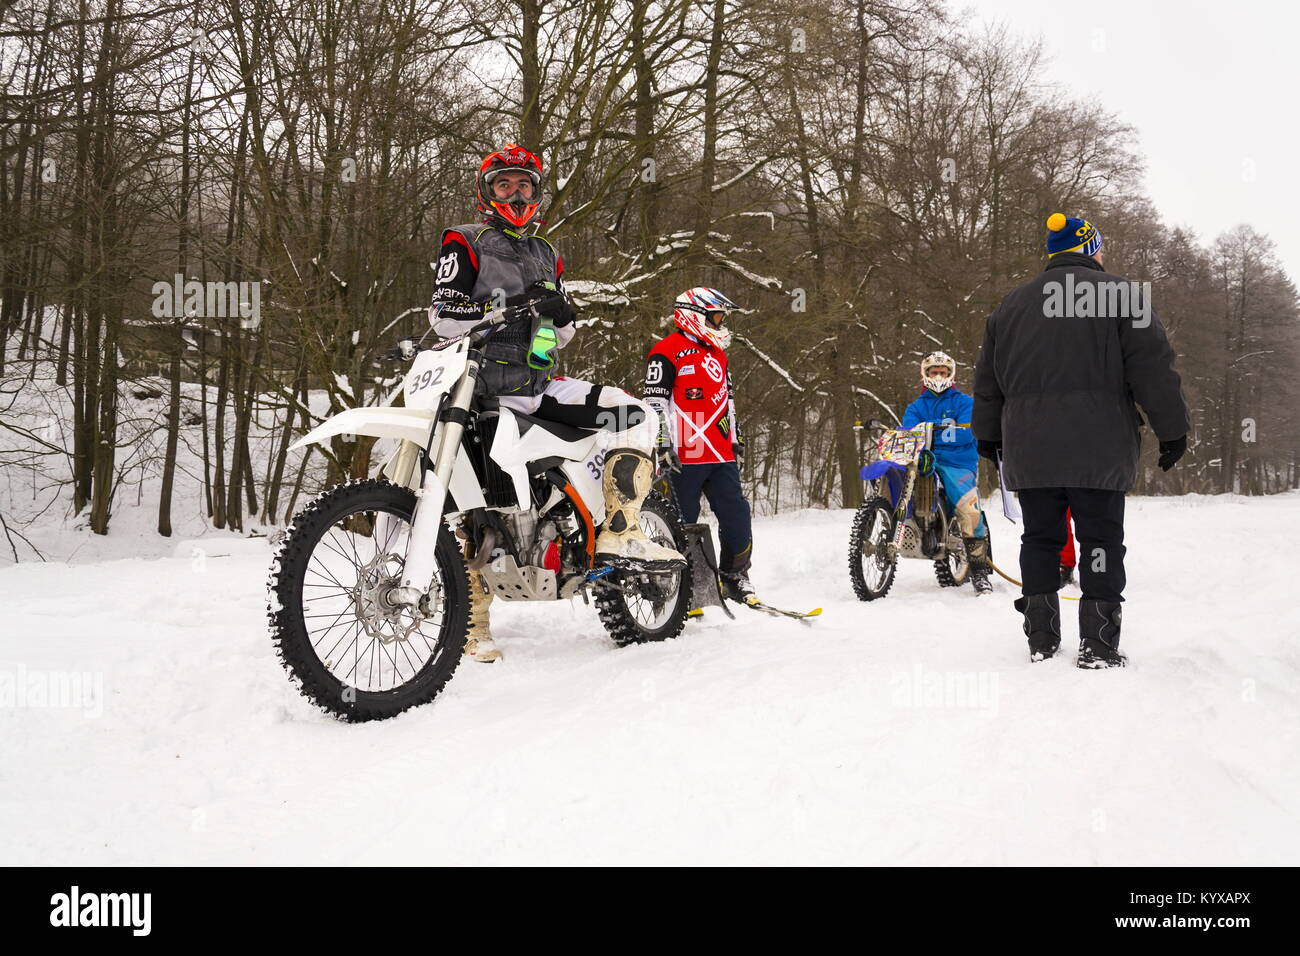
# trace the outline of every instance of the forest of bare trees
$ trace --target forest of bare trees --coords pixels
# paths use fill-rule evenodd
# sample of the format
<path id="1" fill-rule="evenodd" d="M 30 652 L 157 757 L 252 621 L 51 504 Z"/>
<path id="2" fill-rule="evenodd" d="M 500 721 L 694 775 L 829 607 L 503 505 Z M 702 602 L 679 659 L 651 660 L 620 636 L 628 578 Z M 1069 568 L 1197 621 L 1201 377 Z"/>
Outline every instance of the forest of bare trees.
<path id="1" fill-rule="evenodd" d="M 759 509 L 858 504 L 861 419 L 894 420 L 917 390 L 919 357 L 940 347 L 956 357 L 966 387 L 987 316 L 1004 292 L 1042 266 L 1043 222 L 1055 210 L 1088 217 L 1105 233 L 1108 270 L 1154 283 L 1156 304 L 1176 348 L 1195 427 L 1187 460 L 1165 476 L 1147 448 L 1138 493 L 1274 492 L 1300 486 L 1300 321 L 1296 291 L 1267 238 L 1245 224 L 1214 238 L 1170 228 L 1143 193 L 1140 141 L 1112 112 L 1043 84 L 1039 49 L 1010 28 L 974 31 L 937 0 L 826 0 L 504 0 L 491 6 L 454 0 L 177 0 L 0 0 L 0 471 L 8 527 L 45 513 L 83 515 L 98 534 L 125 505 L 157 502 L 156 531 L 171 535 L 176 500 L 195 497 L 215 528 L 278 523 L 325 481 L 370 470 L 371 440 L 341 441 L 305 457 L 288 446 L 324 414 L 387 397 L 396 371 L 376 358 L 401 335 L 424 335 L 440 229 L 473 216 L 473 178 L 483 154 L 511 139 L 542 153 L 548 172 L 545 234 L 559 247 L 582 315 L 580 335 L 563 356 L 567 373 L 639 390 L 646 354 L 681 288 L 715 285 L 743 305 L 731 358 L 749 451 L 746 478 Z M 16 414 L 46 379 L 51 428 Z M 14 505 L 18 475 L 31 476 L 23 510 Z"/>

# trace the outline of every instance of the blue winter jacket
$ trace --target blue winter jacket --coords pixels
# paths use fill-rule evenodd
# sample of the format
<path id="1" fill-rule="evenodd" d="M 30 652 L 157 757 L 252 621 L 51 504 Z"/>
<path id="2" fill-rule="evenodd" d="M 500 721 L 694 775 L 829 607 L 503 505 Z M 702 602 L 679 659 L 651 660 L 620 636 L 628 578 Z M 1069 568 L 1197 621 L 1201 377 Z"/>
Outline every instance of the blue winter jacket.
<path id="1" fill-rule="evenodd" d="M 932 449 L 938 464 L 976 471 L 978 464 L 976 438 L 970 426 L 972 418 L 973 398 L 953 386 L 938 394 L 927 389 L 907 407 L 903 417 L 903 427 L 910 428 L 927 421 L 936 423 L 933 433 Z M 967 427 L 944 428 L 945 421 Z"/>

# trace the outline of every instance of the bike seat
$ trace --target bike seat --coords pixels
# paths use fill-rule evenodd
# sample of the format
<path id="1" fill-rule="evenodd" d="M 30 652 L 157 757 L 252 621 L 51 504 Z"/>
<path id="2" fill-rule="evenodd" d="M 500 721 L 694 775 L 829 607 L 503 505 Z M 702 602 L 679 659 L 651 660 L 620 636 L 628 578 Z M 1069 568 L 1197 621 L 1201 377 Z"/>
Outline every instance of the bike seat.
<path id="1" fill-rule="evenodd" d="M 584 429 L 511 410 L 518 422 L 518 426 L 521 437 L 532 427 L 539 427 L 565 442 L 576 442 L 590 437 L 594 430 Z"/>

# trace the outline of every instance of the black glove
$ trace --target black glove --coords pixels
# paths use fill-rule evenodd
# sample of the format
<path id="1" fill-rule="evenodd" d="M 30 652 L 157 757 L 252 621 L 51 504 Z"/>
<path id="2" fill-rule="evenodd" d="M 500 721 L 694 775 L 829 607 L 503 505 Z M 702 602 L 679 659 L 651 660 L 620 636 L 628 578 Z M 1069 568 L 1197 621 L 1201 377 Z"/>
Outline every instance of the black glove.
<path id="1" fill-rule="evenodd" d="M 537 304 L 538 313 L 551 319 L 553 324 L 556 328 L 561 328 L 571 324 L 577 318 L 577 313 L 568 298 L 562 292 L 553 292 Z"/>
<path id="2" fill-rule="evenodd" d="M 668 473 L 681 473 L 681 464 L 675 449 L 667 420 L 656 411 L 660 426 L 655 440 L 654 457 L 657 467 L 656 472 L 659 476 Z"/>
<path id="3" fill-rule="evenodd" d="M 1185 454 L 1187 447 L 1187 435 L 1167 441 L 1160 441 L 1159 446 L 1158 466 L 1164 471 L 1169 471 Z"/>
<path id="4" fill-rule="evenodd" d="M 504 305 L 510 309 L 531 305 L 535 308 L 539 315 L 550 318 L 555 327 L 560 328 L 571 324 L 576 317 L 576 312 L 564 293 L 539 282 L 532 285 L 523 292 L 507 297 Z"/>
<path id="5" fill-rule="evenodd" d="M 978 456 L 989 459 L 997 466 L 1002 449 L 1002 441 L 977 440 L 977 446 Z"/>

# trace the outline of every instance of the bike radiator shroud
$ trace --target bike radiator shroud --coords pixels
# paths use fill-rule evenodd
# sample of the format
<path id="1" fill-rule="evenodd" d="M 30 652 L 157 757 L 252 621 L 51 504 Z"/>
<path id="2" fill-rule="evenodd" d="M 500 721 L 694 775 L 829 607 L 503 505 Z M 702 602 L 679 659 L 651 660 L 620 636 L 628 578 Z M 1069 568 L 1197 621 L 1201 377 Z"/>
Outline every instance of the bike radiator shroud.
<path id="1" fill-rule="evenodd" d="M 464 439 L 465 447 L 483 492 L 487 508 L 510 508 L 518 505 L 515 487 L 510 477 L 489 454 L 500 416 L 495 412 L 479 414 L 475 427 L 467 431 Z"/>

